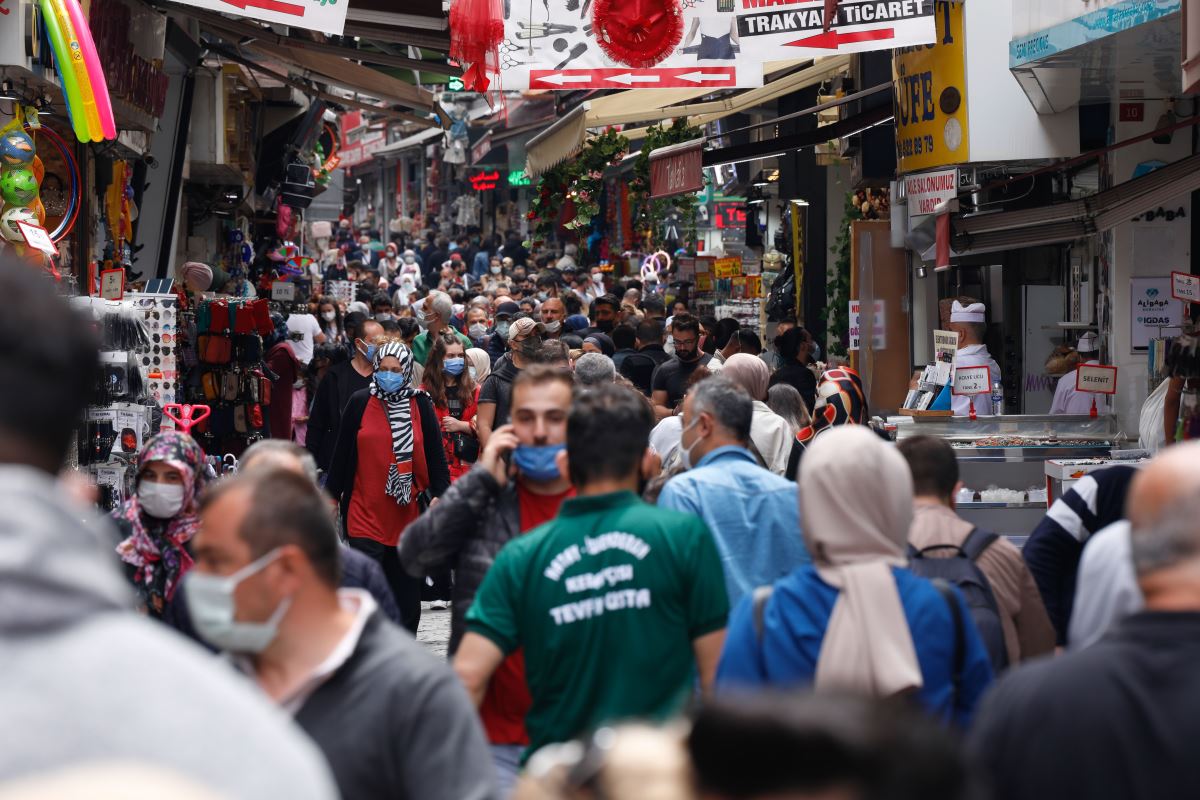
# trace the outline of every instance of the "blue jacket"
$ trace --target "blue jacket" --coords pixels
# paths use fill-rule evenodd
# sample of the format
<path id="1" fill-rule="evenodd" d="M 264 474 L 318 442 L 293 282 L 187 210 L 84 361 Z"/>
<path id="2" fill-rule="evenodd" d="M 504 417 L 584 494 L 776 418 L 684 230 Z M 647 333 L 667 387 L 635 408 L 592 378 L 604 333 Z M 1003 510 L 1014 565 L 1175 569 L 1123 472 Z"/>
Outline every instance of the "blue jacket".
<path id="1" fill-rule="evenodd" d="M 770 686 L 785 689 L 809 685 L 813 680 L 824 635 L 839 591 L 820 578 L 812 565 L 802 567 L 777 583 L 764 608 L 761 641 L 755 630 L 751 597 L 745 597 L 732 614 L 717 676 L 718 690 L 723 691 Z M 931 582 L 902 568 L 892 568 L 923 677 L 923 685 L 914 699 L 934 717 L 966 728 L 982 696 L 993 680 L 989 657 L 964 603 L 959 595 L 966 638 L 961 688 L 955 708 L 951 708 L 955 629 L 949 606 Z"/>
<path id="2" fill-rule="evenodd" d="M 712 533 L 722 560 L 731 607 L 758 586 L 770 584 L 810 561 L 801 533 L 797 492 L 797 485 L 760 467 L 751 453 L 742 447 L 724 446 L 709 452 L 690 470 L 671 478 L 664 486 L 656 504 L 661 507 L 692 513 L 703 519 Z"/>

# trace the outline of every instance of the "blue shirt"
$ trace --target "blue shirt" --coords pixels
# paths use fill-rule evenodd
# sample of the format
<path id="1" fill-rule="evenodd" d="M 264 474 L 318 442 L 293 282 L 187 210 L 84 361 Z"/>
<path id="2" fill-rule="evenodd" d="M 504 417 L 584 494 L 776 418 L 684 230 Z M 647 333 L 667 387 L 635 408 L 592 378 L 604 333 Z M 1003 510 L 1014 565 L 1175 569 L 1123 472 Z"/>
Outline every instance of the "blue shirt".
<path id="1" fill-rule="evenodd" d="M 822 642 L 839 590 L 822 581 L 812 565 L 802 567 L 777 583 L 763 610 L 763 631 L 761 640 L 754 627 L 752 597 L 746 597 L 732 613 L 717 676 L 719 691 L 760 688 L 767 685 L 783 689 L 807 686 L 813 681 Z M 951 708 L 956 628 L 948 605 L 932 583 L 902 568 L 893 568 L 899 595 L 911 633 L 924 684 L 914 697 L 932 716 L 967 727 L 982 695 L 993 680 L 989 657 L 962 598 L 958 596 L 964 622 L 965 648 L 961 688 L 955 708 Z"/>
<path id="2" fill-rule="evenodd" d="M 708 453 L 690 470 L 672 478 L 664 485 L 658 500 L 658 506 L 695 514 L 704 520 L 715 539 L 724 570 L 731 607 L 744 595 L 752 592 L 756 587 L 773 583 L 799 566 L 811 562 L 800 529 L 797 485 L 760 467 L 752 454 L 741 446 L 723 446 Z"/>

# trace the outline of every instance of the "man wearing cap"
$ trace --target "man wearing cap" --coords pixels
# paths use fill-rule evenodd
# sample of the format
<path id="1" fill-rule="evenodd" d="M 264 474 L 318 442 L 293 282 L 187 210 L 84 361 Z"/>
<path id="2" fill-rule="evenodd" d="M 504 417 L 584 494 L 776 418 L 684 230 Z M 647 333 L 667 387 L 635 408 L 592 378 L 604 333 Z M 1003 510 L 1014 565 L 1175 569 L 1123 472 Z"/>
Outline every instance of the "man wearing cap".
<path id="1" fill-rule="evenodd" d="M 484 381 L 480 389 L 477 407 L 477 431 L 481 447 L 485 447 L 492 431 L 508 423 L 511 405 L 512 383 L 520 372 L 533 362 L 542 346 L 545 326 L 525 315 L 512 321 L 507 328 L 508 353 L 497 362 L 493 371 Z"/>
<path id="2" fill-rule="evenodd" d="M 1078 367 L 1059 379 L 1049 414 L 1090 414 L 1094 398 L 1098 414 L 1108 414 L 1108 395 L 1083 392 L 1076 390 Z M 1093 332 L 1086 332 L 1078 340 L 1077 350 L 1081 359 L 1081 364 L 1092 365 L 1099 364 L 1096 342 L 1098 336 Z"/>
<path id="3" fill-rule="evenodd" d="M 990 383 L 1002 382 L 1000 367 L 982 342 L 986 331 L 986 306 L 980 302 L 962 302 L 956 299 L 952 306 L 949 329 L 958 334 L 959 344 L 954 360 L 954 368 L 988 366 L 990 370 Z M 995 413 L 990 392 L 974 396 L 953 396 L 952 408 L 954 416 L 969 416 L 973 401 L 976 415 L 991 415 Z"/>
<path id="4" fill-rule="evenodd" d="M 487 349 L 494 366 L 497 366 L 499 361 L 506 353 L 510 323 L 514 315 L 520 312 L 520 305 L 510 299 L 495 305 L 494 326 L 489 335 Z"/>

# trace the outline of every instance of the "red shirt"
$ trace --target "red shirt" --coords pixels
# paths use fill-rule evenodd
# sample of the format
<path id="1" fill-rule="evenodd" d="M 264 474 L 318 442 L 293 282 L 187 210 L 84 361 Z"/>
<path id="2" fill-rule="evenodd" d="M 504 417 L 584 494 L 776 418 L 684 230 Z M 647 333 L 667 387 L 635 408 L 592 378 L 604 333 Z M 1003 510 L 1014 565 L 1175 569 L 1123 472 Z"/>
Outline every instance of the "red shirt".
<path id="1" fill-rule="evenodd" d="M 454 436 L 442 429 L 442 420 L 451 414 L 448 406 L 439 406 L 435 403 L 434 408 L 439 428 L 442 432 L 442 439 L 447 461 L 451 482 L 460 477 L 471 469 L 474 464 L 461 461 L 454 453 Z M 477 413 L 477 404 L 480 388 L 476 386 L 473 400 L 462 411 L 461 415 L 457 419 L 471 424 Z M 427 391 L 426 387 L 422 385 L 422 389 Z M 452 390 L 457 392 L 457 386 Z M 473 430 L 469 435 L 475 435 Z"/>
<path id="2" fill-rule="evenodd" d="M 412 469 L 413 481 L 410 504 L 402 505 L 386 494 L 387 475 L 394 460 L 391 431 L 383 404 L 378 398 L 370 397 L 367 402 L 357 437 L 357 467 L 347 515 L 347 532 L 352 536 L 372 539 L 388 546 L 396 546 L 404 528 L 419 516 L 418 494 L 429 486 L 428 469 L 425 459 L 421 420 L 415 399 L 410 400 L 413 435 Z"/>
<path id="3" fill-rule="evenodd" d="M 523 652 L 518 649 L 507 657 L 493 676 L 480 709 L 480 714 L 489 742 L 493 744 L 526 745 L 530 742 L 523 722 L 532 702 L 526 682 Z M 563 501 L 575 495 L 573 486 L 561 494 L 543 495 L 530 492 L 519 482 L 517 486 L 522 532 L 526 532 L 555 518 Z"/>

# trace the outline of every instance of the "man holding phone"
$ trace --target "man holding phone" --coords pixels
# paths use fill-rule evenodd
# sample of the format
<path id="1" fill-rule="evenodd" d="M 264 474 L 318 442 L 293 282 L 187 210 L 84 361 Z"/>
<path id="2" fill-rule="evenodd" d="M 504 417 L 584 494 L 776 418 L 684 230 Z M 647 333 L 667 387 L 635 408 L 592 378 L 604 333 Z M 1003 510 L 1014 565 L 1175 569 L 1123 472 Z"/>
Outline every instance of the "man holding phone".
<path id="1" fill-rule="evenodd" d="M 465 631 L 464 617 L 498 552 L 507 542 L 555 517 L 563 501 L 575 494 L 568 478 L 560 472 L 555 458 L 566 447 L 566 423 L 572 402 L 573 380 L 570 370 L 535 364 L 521 371 L 512 383 L 511 422 L 494 430 L 475 466 L 451 485 L 439 502 L 406 528 L 399 543 L 399 556 L 404 569 L 417 578 L 449 567 L 455 570 L 449 654 L 454 655 Z M 522 751 L 529 742 L 523 721 L 530 702 L 525 684 L 523 655 L 519 650 L 507 658 L 494 677 L 480 711 L 505 795 L 515 780 Z"/>

